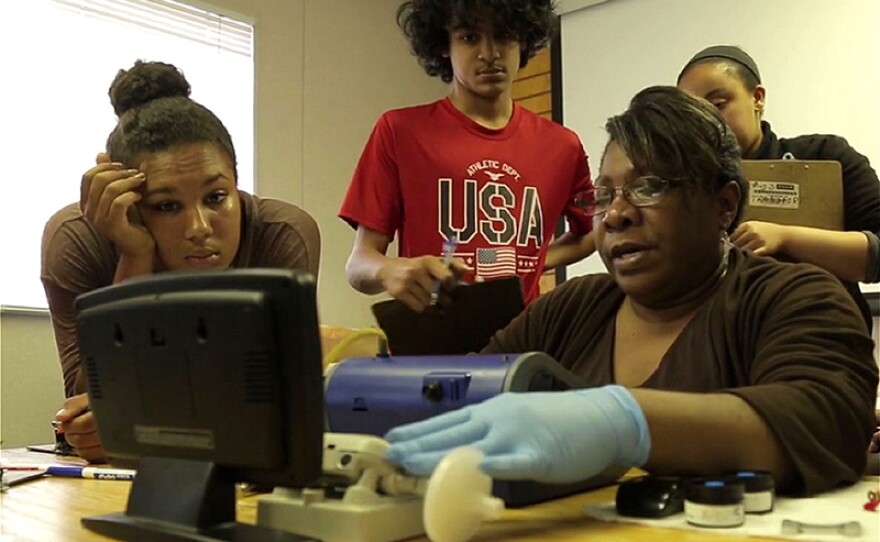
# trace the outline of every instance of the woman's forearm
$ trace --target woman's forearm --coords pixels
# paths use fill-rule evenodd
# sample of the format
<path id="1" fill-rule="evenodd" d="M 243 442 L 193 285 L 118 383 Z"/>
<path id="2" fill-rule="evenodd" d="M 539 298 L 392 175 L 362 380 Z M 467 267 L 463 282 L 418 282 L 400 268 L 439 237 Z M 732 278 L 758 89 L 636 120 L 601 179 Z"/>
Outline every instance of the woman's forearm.
<path id="1" fill-rule="evenodd" d="M 786 231 L 781 252 L 794 260 L 813 264 L 826 270 L 843 280 L 852 282 L 865 281 L 868 267 L 869 253 L 869 244 L 865 233 L 852 231 L 843 232 L 796 226 L 785 226 Z"/>
<path id="2" fill-rule="evenodd" d="M 743 469 L 770 471 L 780 486 L 790 482 L 793 476 L 793 468 L 783 451 L 782 446 L 762 418 L 741 398 L 725 393 L 697 394 L 641 389 L 632 389 L 632 393 L 641 406 L 647 420 L 651 437 L 651 452 L 645 468 L 652 471 L 701 474 L 720 473 Z"/>

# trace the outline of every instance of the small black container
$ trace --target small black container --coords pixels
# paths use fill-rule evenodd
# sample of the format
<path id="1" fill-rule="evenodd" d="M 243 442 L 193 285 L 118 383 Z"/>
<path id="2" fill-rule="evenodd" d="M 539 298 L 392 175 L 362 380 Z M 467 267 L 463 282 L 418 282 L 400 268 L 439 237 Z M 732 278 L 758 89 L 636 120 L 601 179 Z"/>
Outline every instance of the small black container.
<path id="1" fill-rule="evenodd" d="M 735 480 L 715 479 L 698 479 L 687 485 L 684 507 L 686 519 L 691 524 L 702 527 L 725 528 L 741 526 L 745 519 L 744 501 L 745 487 L 744 483 Z"/>
<path id="2" fill-rule="evenodd" d="M 684 505 L 684 491 L 685 483 L 681 478 L 670 476 L 642 476 L 621 482 L 616 494 L 616 509 L 619 514 L 624 516 L 654 518 L 663 517 L 682 512 Z"/>
<path id="3" fill-rule="evenodd" d="M 773 510 L 775 499 L 775 484 L 771 475 L 765 471 L 744 470 L 733 473 L 726 479 L 730 482 L 742 482 L 745 488 L 744 499 L 744 508 L 746 513 L 760 514 L 769 512 Z"/>

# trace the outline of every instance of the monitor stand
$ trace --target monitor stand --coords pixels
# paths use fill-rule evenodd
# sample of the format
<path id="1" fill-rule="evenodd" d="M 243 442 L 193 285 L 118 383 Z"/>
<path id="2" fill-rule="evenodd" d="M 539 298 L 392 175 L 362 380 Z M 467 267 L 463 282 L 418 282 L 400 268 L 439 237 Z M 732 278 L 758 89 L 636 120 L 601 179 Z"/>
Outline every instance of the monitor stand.
<path id="1" fill-rule="evenodd" d="M 209 462 L 164 458 L 144 457 L 140 461 L 125 513 L 83 518 L 81 523 L 89 530 L 119 540 L 135 542 L 318 542 L 316 539 L 262 526 L 244 524 L 235 522 L 235 483 Z"/>

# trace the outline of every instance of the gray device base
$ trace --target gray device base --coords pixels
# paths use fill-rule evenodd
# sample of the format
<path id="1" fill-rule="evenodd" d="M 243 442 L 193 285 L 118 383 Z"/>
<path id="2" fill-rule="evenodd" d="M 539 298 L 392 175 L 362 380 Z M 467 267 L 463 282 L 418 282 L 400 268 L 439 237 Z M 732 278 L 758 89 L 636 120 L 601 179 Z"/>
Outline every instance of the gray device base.
<path id="1" fill-rule="evenodd" d="M 347 489 L 344 499 L 326 498 L 323 490 L 317 489 L 300 490 L 277 488 L 272 494 L 261 497 L 258 502 L 258 525 L 318 538 L 326 542 L 388 542 L 410 538 L 421 535 L 425 532 L 422 519 L 423 501 L 419 495 L 384 496 L 371 492 L 358 492 L 354 486 Z"/>

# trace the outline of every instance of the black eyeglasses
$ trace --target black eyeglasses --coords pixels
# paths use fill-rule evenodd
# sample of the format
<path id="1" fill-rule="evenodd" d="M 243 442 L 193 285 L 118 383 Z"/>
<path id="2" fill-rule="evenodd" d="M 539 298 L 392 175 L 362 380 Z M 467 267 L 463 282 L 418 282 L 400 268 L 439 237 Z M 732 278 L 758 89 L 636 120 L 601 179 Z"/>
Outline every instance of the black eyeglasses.
<path id="1" fill-rule="evenodd" d="M 583 209 L 588 216 L 599 216 L 604 214 L 618 195 L 622 195 L 631 205 L 638 207 L 649 207 L 657 204 L 668 191 L 670 187 L 683 184 L 683 180 L 676 179 L 672 180 L 664 179 L 657 176 L 648 175 L 640 177 L 620 187 L 596 186 L 575 200 L 576 205 Z"/>

